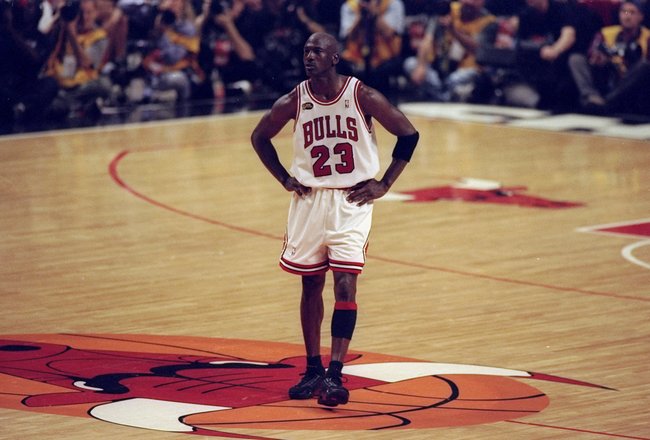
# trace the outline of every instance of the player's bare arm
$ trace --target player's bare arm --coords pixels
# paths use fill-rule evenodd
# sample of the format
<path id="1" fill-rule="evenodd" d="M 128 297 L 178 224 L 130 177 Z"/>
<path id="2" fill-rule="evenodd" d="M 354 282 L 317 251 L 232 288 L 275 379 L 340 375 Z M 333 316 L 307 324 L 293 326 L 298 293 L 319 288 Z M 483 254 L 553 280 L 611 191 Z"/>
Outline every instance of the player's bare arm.
<path id="1" fill-rule="evenodd" d="M 381 180 L 371 179 L 360 183 L 351 188 L 348 198 L 350 202 L 360 205 L 368 203 L 385 195 L 407 165 L 413 152 L 418 139 L 418 134 L 415 128 L 402 112 L 388 101 L 381 93 L 370 87 L 363 85 L 359 91 L 359 98 L 362 109 L 367 117 L 372 117 L 388 131 L 399 138 L 393 154 L 392 162 L 386 170 Z"/>
<path id="2" fill-rule="evenodd" d="M 289 121 L 295 118 L 297 95 L 295 89 L 277 100 L 272 107 L 261 119 L 251 135 L 251 141 L 254 149 L 265 166 L 287 191 L 292 191 L 302 196 L 309 193 L 312 189 L 299 183 L 295 178 L 290 175 L 280 161 L 276 149 L 270 140 L 278 134 Z"/>

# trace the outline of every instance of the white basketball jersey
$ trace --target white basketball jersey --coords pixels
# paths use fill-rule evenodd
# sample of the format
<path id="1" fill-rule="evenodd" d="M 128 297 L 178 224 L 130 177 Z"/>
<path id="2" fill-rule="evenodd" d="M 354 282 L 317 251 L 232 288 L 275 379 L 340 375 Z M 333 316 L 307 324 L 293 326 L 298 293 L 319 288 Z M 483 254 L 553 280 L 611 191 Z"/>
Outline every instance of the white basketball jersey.
<path id="1" fill-rule="evenodd" d="M 290 170 L 292 175 L 305 186 L 319 188 L 346 188 L 375 177 L 380 167 L 376 140 L 372 125 L 367 122 L 363 115 L 357 97 L 360 81 L 353 77 L 347 77 L 345 84 L 339 94 L 332 101 L 322 101 L 314 97 L 309 85 L 309 79 L 297 85 L 298 105 L 293 137 L 294 149 L 293 161 Z"/>

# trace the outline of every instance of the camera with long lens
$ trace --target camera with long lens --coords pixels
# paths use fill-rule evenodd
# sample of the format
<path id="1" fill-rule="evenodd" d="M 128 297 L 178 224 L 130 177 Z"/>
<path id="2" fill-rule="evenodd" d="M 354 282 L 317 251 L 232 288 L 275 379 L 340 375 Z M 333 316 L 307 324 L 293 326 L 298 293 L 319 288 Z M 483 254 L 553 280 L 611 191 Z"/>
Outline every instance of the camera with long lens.
<path id="1" fill-rule="evenodd" d="M 623 58 L 626 65 L 631 66 L 636 63 L 643 58 L 643 51 L 641 45 L 635 41 L 631 41 L 624 52 Z"/>
<path id="2" fill-rule="evenodd" d="M 623 59 L 626 65 L 631 65 L 637 62 L 643 55 L 641 46 L 637 42 L 633 41 L 627 44 L 627 46 L 619 45 L 613 47 L 607 46 L 603 41 L 599 44 L 597 50 L 609 57 L 619 57 Z"/>
<path id="3" fill-rule="evenodd" d="M 173 11 L 169 10 L 162 10 L 160 18 L 163 25 L 169 26 L 173 25 L 176 21 L 176 15 Z"/>
<path id="4" fill-rule="evenodd" d="M 624 51 L 617 47 L 611 47 L 607 45 L 603 42 L 602 42 L 597 46 L 598 51 L 605 55 L 609 57 L 619 56 L 623 56 L 624 55 Z"/>
<path id="5" fill-rule="evenodd" d="M 76 19 L 80 12 L 80 4 L 78 0 L 67 0 L 61 8 L 60 13 L 62 20 L 66 22 L 70 22 Z"/>

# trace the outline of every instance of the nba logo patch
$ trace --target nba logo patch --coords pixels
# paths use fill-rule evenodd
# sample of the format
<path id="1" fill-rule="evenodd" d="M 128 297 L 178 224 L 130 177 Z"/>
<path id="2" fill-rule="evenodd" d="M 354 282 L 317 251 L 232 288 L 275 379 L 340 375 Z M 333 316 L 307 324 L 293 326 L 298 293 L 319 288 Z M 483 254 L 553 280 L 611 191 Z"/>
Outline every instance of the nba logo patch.
<path id="1" fill-rule="evenodd" d="M 349 108 L 350 106 L 350 102 L 349 100 L 345 100 L 345 108 Z"/>

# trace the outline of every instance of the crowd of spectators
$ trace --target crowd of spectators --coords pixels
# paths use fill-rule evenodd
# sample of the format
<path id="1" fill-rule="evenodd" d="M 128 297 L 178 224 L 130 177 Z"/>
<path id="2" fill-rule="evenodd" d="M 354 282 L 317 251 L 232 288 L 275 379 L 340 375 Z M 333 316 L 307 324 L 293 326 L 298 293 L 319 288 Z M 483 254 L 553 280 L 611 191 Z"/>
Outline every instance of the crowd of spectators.
<path id="1" fill-rule="evenodd" d="M 650 29 L 650 10 L 641 0 L 55 0 L 0 0 L 0 118 L 3 132 L 12 132 L 17 124 L 26 127 L 48 121 L 55 124 L 75 116 L 93 123 L 111 106 L 133 106 L 154 102 L 172 103 L 178 115 L 186 115 L 193 102 L 220 101 L 286 93 L 302 78 L 302 46 L 309 34 L 322 30 L 338 37 L 341 45 L 340 73 L 353 74 L 393 99 L 408 98 L 442 102 L 468 102 L 498 104 L 562 111 L 579 111 L 601 114 L 630 113 L 650 115 Z"/>

